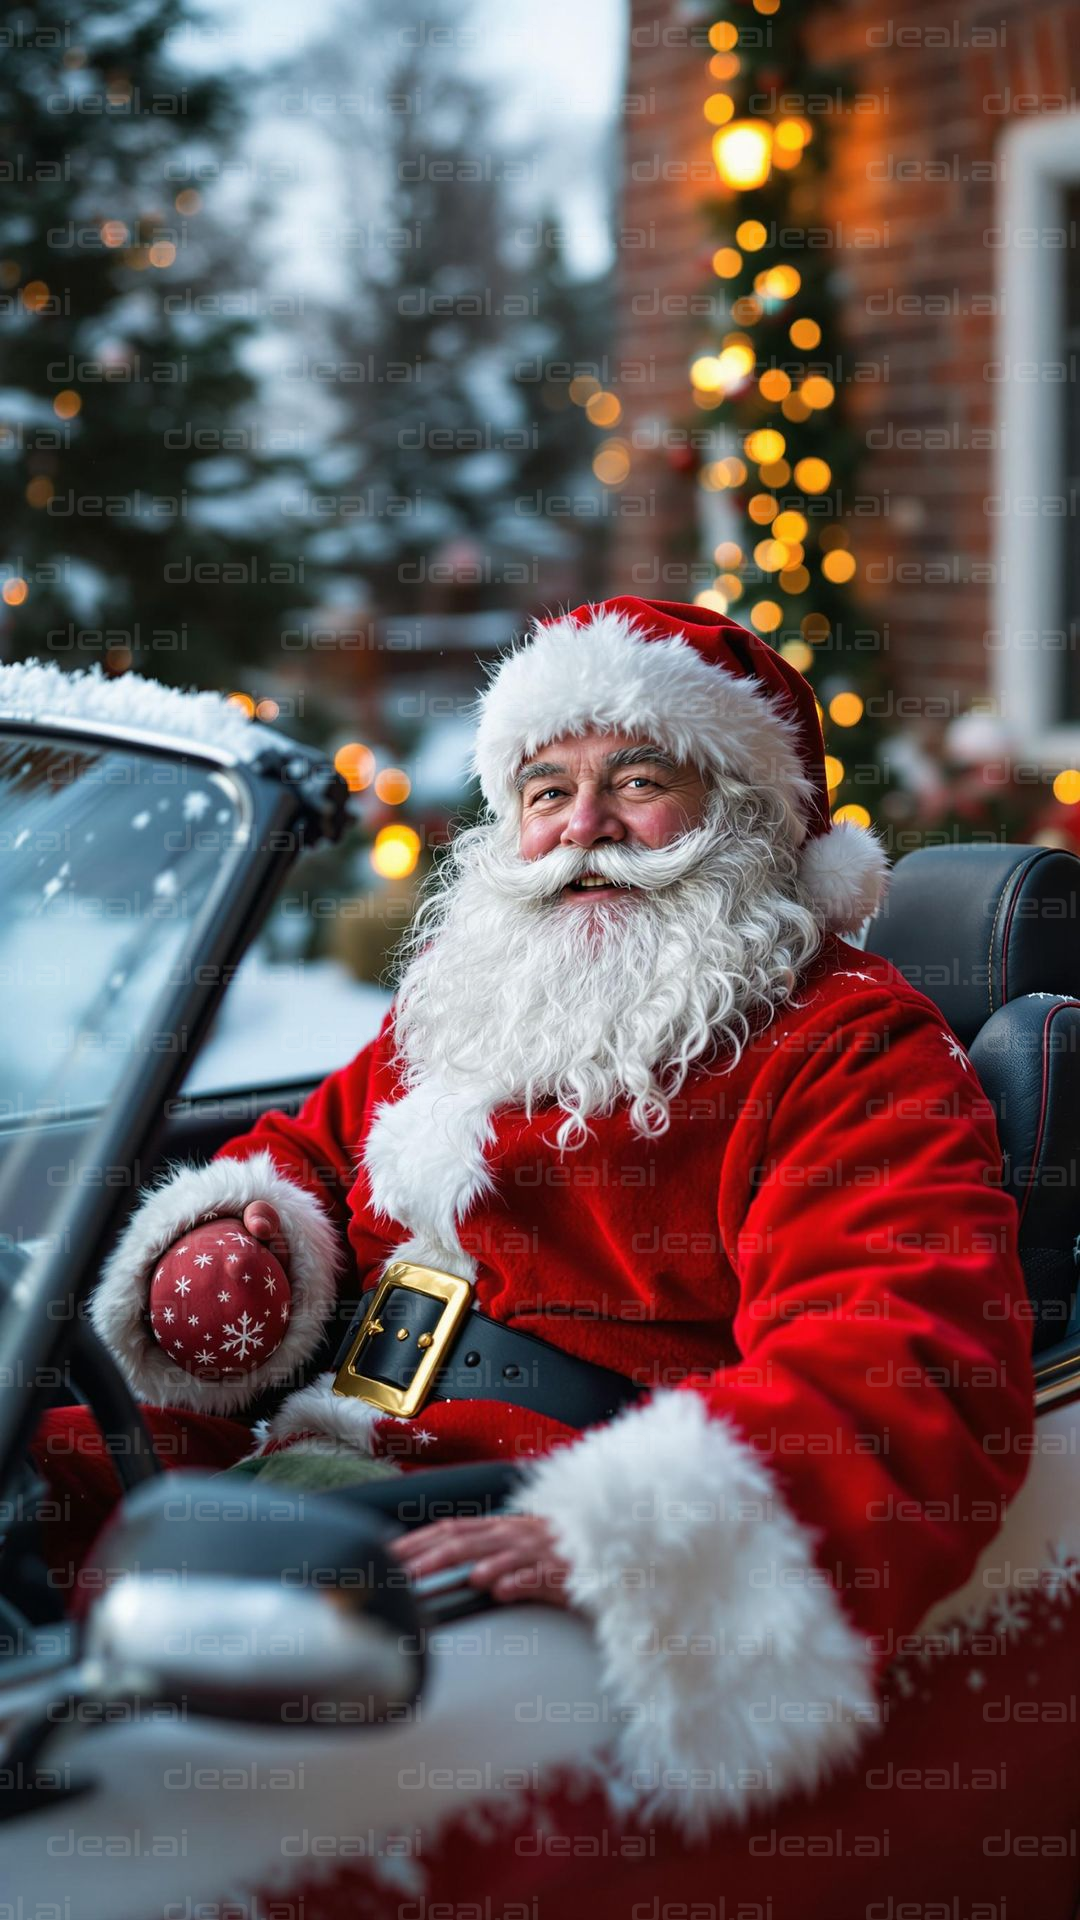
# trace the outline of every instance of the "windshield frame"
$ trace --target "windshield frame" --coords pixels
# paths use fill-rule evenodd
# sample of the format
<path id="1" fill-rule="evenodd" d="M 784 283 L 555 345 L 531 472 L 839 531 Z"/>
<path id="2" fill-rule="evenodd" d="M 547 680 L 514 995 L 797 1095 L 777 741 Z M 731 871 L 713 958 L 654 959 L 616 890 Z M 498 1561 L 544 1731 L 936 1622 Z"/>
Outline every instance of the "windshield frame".
<path id="1" fill-rule="evenodd" d="M 236 793 L 239 813 L 233 844 L 224 850 L 221 866 L 170 969 L 180 979 L 169 982 L 134 1034 L 130 1058 L 107 1105 L 98 1111 L 82 1166 L 102 1176 L 75 1184 L 58 1207 L 49 1242 L 34 1253 L 20 1282 L 19 1299 L 0 1304 L 0 1498 L 19 1462 L 40 1406 L 64 1358 L 68 1339 L 109 1245 L 120 1213 L 131 1193 L 130 1177 L 188 1072 L 235 966 L 257 933 L 281 881 L 303 842 L 308 809 L 272 756 L 254 765 L 226 748 L 117 724 L 66 718 L 40 719 L 6 711 L 0 718 L 0 737 L 68 740 L 73 736 L 154 758 L 208 765 L 227 776 Z M 184 1047 L 153 1046 L 155 1036 L 185 1034 Z M 128 1182 L 105 1179 L 106 1168 L 126 1171 Z M 296 746 L 297 759 L 310 760 L 309 750 Z"/>

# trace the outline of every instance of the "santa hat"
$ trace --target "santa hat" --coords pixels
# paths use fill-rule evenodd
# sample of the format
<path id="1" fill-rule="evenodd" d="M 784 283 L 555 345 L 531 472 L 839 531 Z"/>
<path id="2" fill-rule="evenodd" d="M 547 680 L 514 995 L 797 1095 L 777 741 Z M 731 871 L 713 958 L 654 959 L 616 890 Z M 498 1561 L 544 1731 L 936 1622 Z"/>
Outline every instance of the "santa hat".
<path id="1" fill-rule="evenodd" d="M 525 760 L 554 739 L 603 727 L 652 740 L 682 761 L 776 791 L 787 808 L 794 845 L 800 850 L 799 880 L 825 925 L 836 932 L 852 931 L 877 910 L 886 888 L 887 862 L 879 843 L 868 829 L 830 819 L 823 738 L 813 691 L 802 675 L 758 636 L 705 607 L 622 596 L 534 624 L 524 640 L 499 663 L 481 700 L 474 764 L 487 803 L 499 817 L 511 817 L 518 803 L 514 779 Z"/>

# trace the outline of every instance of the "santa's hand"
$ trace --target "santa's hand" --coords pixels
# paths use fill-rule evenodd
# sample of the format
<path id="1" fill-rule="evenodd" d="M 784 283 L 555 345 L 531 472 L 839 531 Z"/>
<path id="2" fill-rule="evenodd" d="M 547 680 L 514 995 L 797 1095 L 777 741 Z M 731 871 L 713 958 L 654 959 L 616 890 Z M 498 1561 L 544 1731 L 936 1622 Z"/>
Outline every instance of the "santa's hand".
<path id="1" fill-rule="evenodd" d="M 546 1519 L 522 1514 L 509 1514 L 478 1518 L 453 1518 L 412 1530 L 390 1543 L 392 1552 L 412 1576 L 419 1577 L 471 1562 L 468 1584 L 488 1590 L 496 1600 L 541 1602 L 563 1608 L 571 1604 L 565 1587 L 571 1568 L 555 1550 L 553 1533 Z"/>

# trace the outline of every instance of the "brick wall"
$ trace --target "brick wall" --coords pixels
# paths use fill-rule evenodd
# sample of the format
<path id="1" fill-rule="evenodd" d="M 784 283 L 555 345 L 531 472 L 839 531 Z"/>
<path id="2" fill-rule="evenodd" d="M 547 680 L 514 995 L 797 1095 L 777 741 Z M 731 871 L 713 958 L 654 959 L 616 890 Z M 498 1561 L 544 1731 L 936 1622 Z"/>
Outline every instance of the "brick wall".
<path id="1" fill-rule="evenodd" d="M 842 390 L 865 451 L 858 493 L 877 513 L 859 520 L 860 599 L 872 622 L 887 631 L 895 684 L 966 701 L 986 684 L 985 632 L 991 624 L 996 522 L 986 498 L 994 492 L 1000 248 L 995 239 L 1003 131 L 1015 116 L 1080 108 L 1080 8 L 1027 0 L 975 5 L 975 0 L 921 0 L 892 7 L 875 0 L 817 9 L 806 2 L 809 29 L 822 59 L 848 63 L 856 96 L 877 106 L 836 119 L 830 221 L 840 237 L 835 260 L 844 278 L 844 362 L 864 376 Z M 652 384 L 635 395 L 621 387 L 631 441 L 641 422 L 688 415 L 687 359 L 709 333 L 708 318 L 692 310 L 707 290 L 709 133 L 700 108 L 711 90 L 706 53 L 675 0 L 633 0 L 626 128 L 624 232 L 656 233 L 654 245 L 623 250 L 619 348 L 623 363 L 653 358 Z M 648 537 L 674 569 L 667 591 L 681 594 L 678 539 L 695 507 L 693 485 L 647 444 L 635 449 L 634 485 L 656 496 Z M 643 529 L 623 520 L 613 556 L 613 586 L 642 564 Z"/>

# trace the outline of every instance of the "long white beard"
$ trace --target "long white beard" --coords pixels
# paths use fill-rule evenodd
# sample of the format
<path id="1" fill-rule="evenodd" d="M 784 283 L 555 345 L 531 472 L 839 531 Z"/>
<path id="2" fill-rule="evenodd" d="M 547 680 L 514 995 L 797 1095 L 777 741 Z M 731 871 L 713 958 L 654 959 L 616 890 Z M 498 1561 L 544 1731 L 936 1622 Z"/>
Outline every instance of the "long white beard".
<path id="1" fill-rule="evenodd" d="M 435 1075 L 446 1087 L 488 1095 L 490 1107 L 512 1102 L 529 1112 L 550 1099 L 563 1114 L 554 1137 L 560 1147 L 579 1147 L 588 1136 L 587 1118 L 628 1101 L 632 1127 L 641 1134 L 661 1134 L 669 1125 L 670 1107 L 694 1062 L 715 1059 L 733 1067 L 749 1037 L 789 999 L 821 942 L 821 926 L 800 898 L 788 818 L 770 793 L 725 779 L 710 795 L 704 824 L 660 850 L 609 844 L 592 849 L 559 848 L 535 862 L 520 859 L 513 823 L 486 823 L 460 831 L 435 875 L 406 942 L 396 1021 L 398 1051 L 407 1087 Z M 564 900 L 561 889 L 586 871 L 641 890 L 624 898 Z"/>

